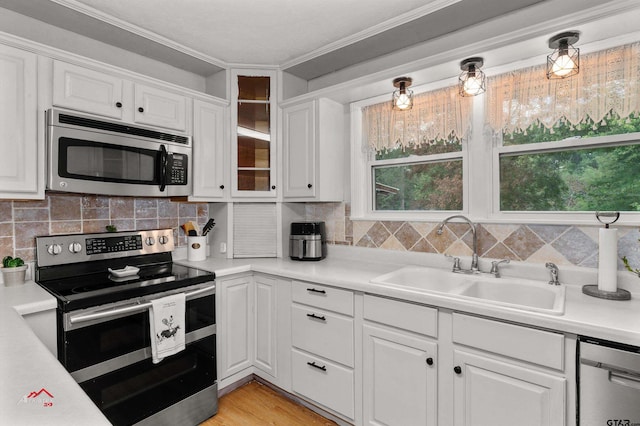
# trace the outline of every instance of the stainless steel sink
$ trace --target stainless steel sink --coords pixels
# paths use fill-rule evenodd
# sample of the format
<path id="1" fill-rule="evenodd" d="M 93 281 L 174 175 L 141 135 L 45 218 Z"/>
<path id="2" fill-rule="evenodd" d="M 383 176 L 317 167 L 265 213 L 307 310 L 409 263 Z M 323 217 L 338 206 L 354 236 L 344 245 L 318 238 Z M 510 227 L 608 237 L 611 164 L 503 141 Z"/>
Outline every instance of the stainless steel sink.
<path id="1" fill-rule="evenodd" d="M 565 286 L 555 286 L 539 281 L 520 279 L 503 278 L 474 281 L 461 288 L 458 294 L 462 297 L 483 301 L 489 303 L 513 308 L 559 315 L 564 314 L 565 298 Z"/>
<path id="2" fill-rule="evenodd" d="M 564 315 L 565 297 L 565 285 L 558 286 L 550 285 L 546 282 L 517 278 L 496 278 L 491 276 L 474 274 L 467 275 L 454 273 L 448 270 L 427 267 L 413 266 L 407 266 L 370 280 L 372 284 L 414 289 L 428 292 L 443 293 L 478 303 L 508 307 L 509 308 L 558 315 Z"/>

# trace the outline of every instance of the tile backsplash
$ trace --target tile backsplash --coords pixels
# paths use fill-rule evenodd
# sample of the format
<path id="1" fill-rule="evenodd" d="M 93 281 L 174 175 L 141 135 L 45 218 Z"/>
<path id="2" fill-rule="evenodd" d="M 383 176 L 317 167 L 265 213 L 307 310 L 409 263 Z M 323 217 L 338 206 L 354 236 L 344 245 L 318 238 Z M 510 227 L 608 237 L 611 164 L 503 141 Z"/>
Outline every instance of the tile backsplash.
<path id="1" fill-rule="evenodd" d="M 351 221 L 349 204 L 343 203 L 308 203 L 305 208 L 305 220 L 321 220 L 326 222 L 327 239 L 330 244 L 348 245 L 393 250 L 432 253 L 444 253 L 456 256 L 470 256 L 472 252 L 472 236 L 468 224 L 455 222 L 448 222 L 442 235 L 436 235 L 437 222 L 371 221 Z M 598 265 L 598 226 L 544 225 L 522 224 L 482 224 L 477 224 L 478 253 L 482 257 L 539 263 L 553 262 L 559 265 L 573 265 L 594 268 Z M 618 259 L 626 255 L 633 267 L 640 268 L 640 231 L 634 227 L 618 227 Z M 624 269 L 622 261 L 618 260 L 619 269 Z"/>
<path id="2" fill-rule="evenodd" d="M 35 260 L 35 236 L 75 233 L 105 232 L 106 225 L 115 225 L 119 231 L 142 229 L 175 228 L 177 246 L 186 245 L 186 237 L 179 226 L 189 220 L 196 222 L 201 228 L 208 220 L 208 203 L 197 203 L 175 202 L 162 198 L 141 198 L 64 194 L 48 194 L 44 200 L 30 201 L 7 200 L 0 202 L 0 257 L 8 255 L 22 257 L 26 262 Z"/>

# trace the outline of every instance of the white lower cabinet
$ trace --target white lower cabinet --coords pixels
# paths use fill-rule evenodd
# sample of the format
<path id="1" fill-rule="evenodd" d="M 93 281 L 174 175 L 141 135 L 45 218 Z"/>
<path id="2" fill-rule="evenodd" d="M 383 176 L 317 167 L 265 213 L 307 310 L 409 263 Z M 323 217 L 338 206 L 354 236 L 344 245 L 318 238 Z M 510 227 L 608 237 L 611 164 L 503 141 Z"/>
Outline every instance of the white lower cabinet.
<path id="1" fill-rule="evenodd" d="M 292 389 L 295 393 L 333 413 L 352 422 L 356 422 L 355 391 L 356 375 L 354 323 L 354 296 L 353 292 L 316 284 L 294 281 L 292 285 L 291 326 L 291 361 Z"/>
<path id="2" fill-rule="evenodd" d="M 254 322 L 255 338 L 254 355 L 253 357 L 255 366 L 271 376 L 276 377 L 277 323 L 277 302 L 278 280 L 274 278 L 258 275 L 254 275 L 254 303 L 255 309 Z"/>
<path id="3" fill-rule="evenodd" d="M 222 380 L 252 366 L 252 359 L 254 344 L 254 324 L 252 314 L 252 299 L 253 295 L 252 286 L 253 278 L 250 274 L 246 276 L 223 279 L 218 279 L 216 293 L 217 329 L 218 379 Z"/>
<path id="4" fill-rule="evenodd" d="M 471 354 L 461 350 L 455 350 L 454 355 L 455 373 L 454 386 L 455 426 L 482 426 L 486 425 L 497 426 L 560 426 L 565 424 L 566 382 L 564 378 L 521 366 L 486 355 Z"/>
<path id="5" fill-rule="evenodd" d="M 575 383 L 575 377 L 571 372 L 573 353 L 565 357 L 565 336 L 561 334 L 454 312 L 452 324 L 453 350 L 454 425 L 459 426 L 513 426 L 563 426 L 568 423 L 567 408 L 570 403 L 568 383 Z"/>
<path id="6" fill-rule="evenodd" d="M 363 411 L 364 425 L 437 425 L 437 373 L 436 362 L 437 347 L 436 343 L 409 333 L 364 324 L 363 365 Z"/>
<path id="7" fill-rule="evenodd" d="M 438 345 L 436 339 L 438 332 L 438 311 L 434 308 L 365 294 L 363 314 L 365 322 L 363 328 L 363 421 L 365 425 L 407 425 L 436 426 L 438 419 Z"/>
<path id="8" fill-rule="evenodd" d="M 294 349 L 292 349 L 292 387 L 293 391 L 329 409 L 345 416 L 350 419 L 354 419 L 354 373 L 353 369 L 340 364 L 309 353 Z"/>

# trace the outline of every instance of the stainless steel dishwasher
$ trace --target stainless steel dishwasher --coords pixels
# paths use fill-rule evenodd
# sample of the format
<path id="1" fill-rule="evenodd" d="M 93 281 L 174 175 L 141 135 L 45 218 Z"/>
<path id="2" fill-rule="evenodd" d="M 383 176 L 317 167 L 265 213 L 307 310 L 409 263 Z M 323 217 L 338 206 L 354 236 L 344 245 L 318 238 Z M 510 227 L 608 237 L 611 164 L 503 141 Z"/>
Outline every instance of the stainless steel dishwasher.
<path id="1" fill-rule="evenodd" d="M 640 426 L 640 348 L 581 336 L 579 346 L 579 426 Z"/>

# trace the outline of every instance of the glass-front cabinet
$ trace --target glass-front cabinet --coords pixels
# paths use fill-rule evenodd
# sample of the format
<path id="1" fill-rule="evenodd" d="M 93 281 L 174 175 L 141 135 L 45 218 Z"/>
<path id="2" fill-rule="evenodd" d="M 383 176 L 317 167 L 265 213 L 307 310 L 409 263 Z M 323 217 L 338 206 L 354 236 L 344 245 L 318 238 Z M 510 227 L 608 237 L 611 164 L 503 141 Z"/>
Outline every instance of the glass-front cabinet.
<path id="1" fill-rule="evenodd" d="M 233 70 L 231 79 L 233 146 L 232 154 L 234 175 L 233 180 L 233 196 L 240 197 L 275 197 L 276 193 L 275 178 L 275 137 L 274 126 L 276 118 L 275 89 L 275 71 L 249 70 Z"/>

